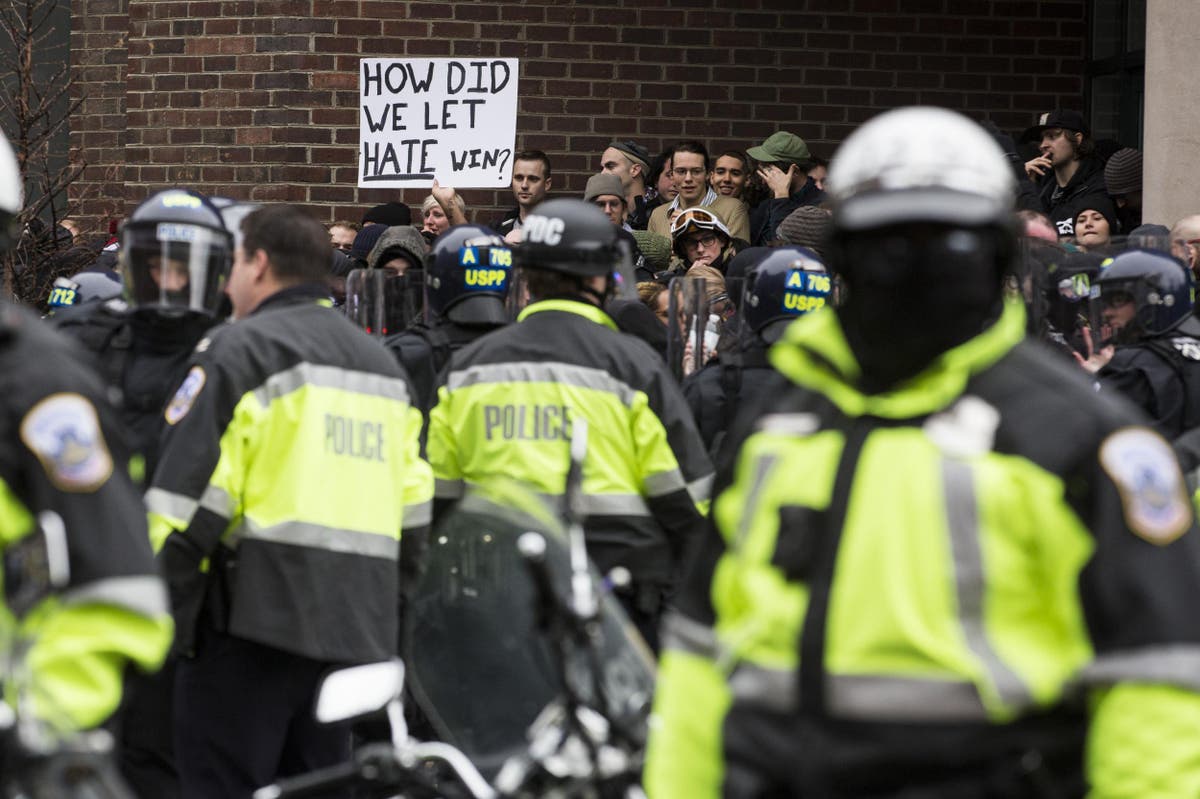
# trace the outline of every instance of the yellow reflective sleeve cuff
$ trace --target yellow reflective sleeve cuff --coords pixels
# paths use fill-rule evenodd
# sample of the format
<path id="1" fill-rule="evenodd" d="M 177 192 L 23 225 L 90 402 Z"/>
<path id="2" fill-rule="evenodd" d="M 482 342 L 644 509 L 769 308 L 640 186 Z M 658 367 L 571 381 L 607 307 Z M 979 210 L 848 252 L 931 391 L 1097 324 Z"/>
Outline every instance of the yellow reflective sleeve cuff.
<path id="1" fill-rule="evenodd" d="M 430 410 L 426 451 L 433 473 L 439 484 L 443 482 L 453 483 L 462 480 L 462 473 L 459 463 L 454 429 L 451 423 L 451 396 L 447 387 L 443 386 L 438 391 L 438 403 Z M 438 497 L 443 496 L 439 490 Z"/>
<path id="2" fill-rule="evenodd" d="M 716 799 L 721 796 L 724 776 L 722 727 L 731 702 L 729 690 L 721 673 L 711 660 L 685 651 L 668 650 L 663 653 L 659 670 L 644 773 L 644 783 L 649 799 L 667 799 L 674 796 L 683 799 Z"/>
<path id="3" fill-rule="evenodd" d="M 27 621 L 25 633 L 35 642 L 28 656 L 29 672 L 36 676 L 33 691 L 34 714 L 55 726 L 70 729 L 85 729 L 100 725 L 115 711 L 121 700 L 124 671 L 127 663 L 133 663 L 146 672 L 160 668 L 172 639 L 173 627 L 169 613 L 150 617 L 110 605 L 88 604 L 64 606 L 39 608 Z"/>
<path id="4" fill-rule="evenodd" d="M 1087 774 L 1091 788 L 1089 799 L 1169 799 L 1200 796 L 1200 693 L 1165 685 L 1122 683 L 1111 688 L 1100 690 L 1093 695 L 1093 710 L 1086 756 Z"/>
<path id="5" fill-rule="evenodd" d="M 404 446 L 403 472 L 401 476 L 402 484 L 402 500 L 404 507 L 403 527 L 410 528 L 428 524 L 431 518 L 431 510 L 434 493 L 434 482 L 433 473 L 429 463 L 420 457 L 419 433 L 422 421 L 420 412 L 409 406 L 406 415 L 408 439 Z"/>

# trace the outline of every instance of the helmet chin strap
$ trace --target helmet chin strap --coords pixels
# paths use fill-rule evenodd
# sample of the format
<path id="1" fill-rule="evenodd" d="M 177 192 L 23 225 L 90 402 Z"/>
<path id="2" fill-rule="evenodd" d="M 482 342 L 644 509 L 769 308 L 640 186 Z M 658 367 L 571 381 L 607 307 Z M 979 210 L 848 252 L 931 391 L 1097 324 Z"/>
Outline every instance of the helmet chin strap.
<path id="1" fill-rule="evenodd" d="M 604 278 L 604 287 L 603 291 L 598 291 L 590 285 L 591 278 L 581 278 L 580 293 L 587 296 L 591 297 L 599 307 L 603 308 L 607 302 L 612 297 L 615 292 L 615 288 L 611 274 L 607 274 L 603 276 Z"/>

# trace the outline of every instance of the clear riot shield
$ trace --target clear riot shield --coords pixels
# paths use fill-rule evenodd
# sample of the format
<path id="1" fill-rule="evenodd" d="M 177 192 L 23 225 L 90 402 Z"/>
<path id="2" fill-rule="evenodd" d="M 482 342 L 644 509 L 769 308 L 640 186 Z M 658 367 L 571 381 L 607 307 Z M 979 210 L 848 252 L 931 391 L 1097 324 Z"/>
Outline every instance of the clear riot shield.
<path id="1" fill-rule="evenodd" d="M 613 271 L 613 298 L 623 300 L 638 300 L 639 296 L 637 291 L 635 269 L 634 241 L 631 237 L 618 237 L 617 246 L 619 254 L 618 261 Z"/>
<path id="2" fill-rule="evenodd" d="M 346 280 L 346 299 L 343 308 L 348 318 L 355 324 L 373 335 L 385 336 L 402 331 L 412 324 L 424 318 L 424 301 L 423 270 L 409 269 L 401 275 L 387 269 L 355 269 L 348 274 Z"/>
<path id="3" fill-rule="evenodd" d="M 518 539 L 529 530 L 540 533 L 546 540 L 545 561 L 554 587 L 561 597 L 568 596 L 570 575 L 568 547 L 562 524 L 544 502 L 518 486 L 508 485 L 470 492 L 433 532 L 424 573 L 411 596 L 404 626 L 402 656 L 408 667 L 411 698 L 429 721 L 439 738 L 460 748 L 490 778 L 510 758 L 523 754 L 528 748 L 527 733 L 537 717 L 562 694 L 562 680 L 555 639 L 542 628 L 543 613 L 529 566 L 518 549 Z M 589 686 L 600 686 L 586 698 L 591 705 L 602 694 L 607 713 L 630 735 L 643 741 L 655 681 L 652 657 L 614 597 L 604 596 L 594 640 L 594 656 L 576 664 L 587 673 L 571 678 L 571 684 L 589 693 Z"/>
<path id="4" fill-rule="evenodd" d="M 719 286 L 712 285 L 713 281 L 705 277 L 681 276 L 672 279 L 668 285 L 667 359 L 673 374 L 680 381 L 697 371 L 715 355 L 717 344 L 724 326 L 722 317 L 718 314 L 710 301 L 710 294 L 718 293 Z"/>
<path id="5" fill-rule="evenodd" d="M 1076 352 L 1086 358 L 1089 353 L 1089 346 L 1096 347 L 1102 339 L 1096 279 L 1107 256 L 1083 251 L 1072 245 L 1048 242 L 1037 239 L 1022 239 L 1016 273 L 1018 288 L 1028 310 L 1028 329 L 1030 334 L 1069 353 Z"/>

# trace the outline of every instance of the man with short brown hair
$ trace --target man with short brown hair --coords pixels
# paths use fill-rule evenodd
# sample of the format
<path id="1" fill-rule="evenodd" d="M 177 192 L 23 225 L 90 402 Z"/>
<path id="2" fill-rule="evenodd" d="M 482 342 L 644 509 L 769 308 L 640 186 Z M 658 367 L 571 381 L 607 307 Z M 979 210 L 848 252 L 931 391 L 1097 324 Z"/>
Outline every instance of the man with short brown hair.
<path id="1" fill-rule="evenodd" d="M 525 150 L 517 153 L 514 158 L 511 185 L 517 206 L 508 212 L 503 218 L 491 226 L 503 237 L 521 229 L 525 218 L 533 207 L 544 201 L 551 186 L 551 165 L 549 157 L 540 150 Z"/>
<path id="2" fill-rule="evenodd" d="M 679 212 L 698 207 L 707 208 L 719 217 L 734 238 L 749 240 L 750 227 L 745 204 L 735 198 L 720 195 L 708 185 L 709 161 L 707 150 L 701 143 L 694 141 L 679 142 L 674 149 L 672 172 L 679 193 L 671 203 L 654 209 L 647 230 L 667 236 L 671 236 L 671 221 Z"/>

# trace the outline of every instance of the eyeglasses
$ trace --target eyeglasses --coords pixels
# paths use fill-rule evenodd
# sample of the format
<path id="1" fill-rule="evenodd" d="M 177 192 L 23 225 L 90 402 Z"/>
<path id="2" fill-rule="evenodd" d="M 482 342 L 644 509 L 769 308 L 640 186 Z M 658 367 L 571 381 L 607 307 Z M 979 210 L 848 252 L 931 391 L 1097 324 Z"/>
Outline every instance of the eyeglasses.
<path id="1" fill-rule="evenodd" d="M 684 178 L 690 175 L 694 177 L 701 177 L 706 173 L 706 169 L 699 167 L 688 168 L 686 167 L 676 167 L 671 170 L 671 174 L 678 178 Z"/>
<path id="2" fill-rule="evenodd" d="M 718 242 L 718 237 L 712 233 L 705 233 L 684 239 L 683 243 L 686 248 L 710 247 Z"/>

